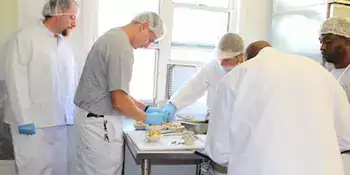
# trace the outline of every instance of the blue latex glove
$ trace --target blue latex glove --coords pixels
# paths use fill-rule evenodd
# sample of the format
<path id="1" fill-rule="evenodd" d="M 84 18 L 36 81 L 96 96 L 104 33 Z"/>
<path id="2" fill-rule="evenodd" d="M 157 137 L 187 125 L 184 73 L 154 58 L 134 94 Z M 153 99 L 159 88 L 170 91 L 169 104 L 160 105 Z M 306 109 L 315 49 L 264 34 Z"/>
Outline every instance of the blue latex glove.
<path id="1" fill-rule="evenodd" d="M 166 115 L 162 112 L 155 112 L 151 113 L 146 113 L 146 121 L 144 122 L 145 124 L 154 125 L 162 125 L 166 120 Z"/>
<path id="2" fill-rule="evenodd" d="M 177 108 L 176 110 L 176 106 L 170 103 L 168 103 L 162 108 L 164 109 L 162 109 L 166 116 L 166 121 L 169 122 L 173 120 L 174 119 L 174 115 L 175 115 Z"/>
<path id="3" fill-rule="evenodd" d="M 161 112 L 162 112 L 162 109 L 161 109 L 154 107 L 148 107 L 146 111 L 144 112 L 148 113 Z"/>
<path id="4" fill-rule="evenodd" d="M 20 134 L 32 135 L 36 133 L 35 125 L 32 123 L 30 124 L 22 125 L 18 126 L 18 130 Z"/>

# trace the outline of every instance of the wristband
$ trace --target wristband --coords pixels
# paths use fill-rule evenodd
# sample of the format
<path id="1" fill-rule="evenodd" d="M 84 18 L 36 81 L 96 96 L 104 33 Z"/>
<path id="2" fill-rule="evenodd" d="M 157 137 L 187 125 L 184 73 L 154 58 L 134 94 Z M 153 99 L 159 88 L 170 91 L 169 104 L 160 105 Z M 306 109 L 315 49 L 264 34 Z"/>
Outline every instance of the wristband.
<path id="1" fill-rule="evenodd" d="M 147 105 L 144 110 L 144 112 L 148 111 L 146 110 L 151 106 Z"/>

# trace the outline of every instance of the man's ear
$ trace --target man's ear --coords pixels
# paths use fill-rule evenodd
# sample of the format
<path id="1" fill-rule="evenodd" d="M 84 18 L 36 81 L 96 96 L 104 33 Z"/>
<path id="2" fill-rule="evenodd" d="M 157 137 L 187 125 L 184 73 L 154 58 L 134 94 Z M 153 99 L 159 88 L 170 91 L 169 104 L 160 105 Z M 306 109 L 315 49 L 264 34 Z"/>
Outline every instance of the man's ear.
<path id="1" fill-rule="evenodd" d="M 242 53 L 240 54 L 238 60 L 239 58 L 239 63 L 243 63 L 244 59 L 243 55 L 244 57 L 244 54 Z"/>
<path id="2" fill-rule="evenodd" d="M 141 25 L 143 30 L 147 28 L 148 28 L 148 24 L 146 23 L 142 23 L 142 25 Z"/>

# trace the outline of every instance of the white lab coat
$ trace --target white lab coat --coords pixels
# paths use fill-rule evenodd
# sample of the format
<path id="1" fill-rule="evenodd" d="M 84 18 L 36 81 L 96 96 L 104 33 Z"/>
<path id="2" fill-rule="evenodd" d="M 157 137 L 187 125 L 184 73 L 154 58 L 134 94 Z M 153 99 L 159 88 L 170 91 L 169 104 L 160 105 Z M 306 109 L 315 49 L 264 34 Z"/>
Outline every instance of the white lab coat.
<path id="1" fill-rule="evenodd" d="M 74 110 L 75 106 L 73 103 L 75 82 L 75 64 L 73 54 L 63 37 L 55 38 L 51 32 L 40 21 L 37 25 L 29 26 L 21 30 L 13 40 L 7 44 L 6 51 L 6 83 L 8 90 L 9 99 L 6 105 L 10 108 L 6 108 L 5 122 L 16 126 L 25 124 L 34 123 L 36 127 L 42 128 L 46 127 L 69 124 L 73 123 Z"/>
<path id="2" fill-rule="evenodd" d="M 342 69 L 333 69 L 332 74 L 338 81 L 345 91 L 349 101 L 350 97 L 350 69 L 348 68 L 344 68 Z M 350 155 L 349 153 L 347 154 L 342 154 L 343 162 L 345 171 L 345 175 L 350 175 Z M 339 139 L 340 149 L 341 151 L 350 150 L 350 142 L 349 137 L 345 137 L 347 138 L 343 138 Z M 341 121 L 340 119 L 339 123 L 350 123 L 350 117 L 348 117 L 345 121 Z M 337 132 L 343 130 L 342 126 L 343 127 L 346 127 L 341 125 L 340 126 L 340 127 L 335 129 L 337 129 Z"/>
<path id="3" fill-rule="evenodd" d="M 223 76 L 227 74 L 227 71 L 222 68 L 216 59 L 210 62 L 197 74 L 193 77 L 178 90 L 175 93 L 170 99 L 169 101 L 176 106 L 177 110 L 180 110 L 184 108 L 193 103 L 202 96 L 203 96 L 206 91 L 208 91 L 207 98 L 207 105 L 209 110 L 213 104 L 214 97 L 218 82 L 220 81 Z"/>
<path id="4" fill-rule="evenodd" d="M 228 165 L 228 175 L 282 175 L 308 175 L 312 174 L 323 175 L 343 175 L 343 168 L 336 136 L 349 136 L 349 128 L 344 126 L 342 131 L 335 132 L 334 125 L 349 125 L 349 123 L 343 123 L 335 122 L 334 118 L 342 120 L 350 116 L 350 108 L 343 90 L 331 75 L 319 65 L 310 59 L 299 56 L 281 53 L 272 48 L 265 48 L 254 58 L 233 69 L 223 79 L 219 86 L 214 107 L 211 112 L 212 116 L 216 118 L 209 126 L 207 140 L 205 148 L 209 156 L 219 164 Z"/>
<path id="5" fill-rule="evenodd" d="M 13 39 L 7 43 L 5 56 L 6 64 L 5 79 L 8 95 L 5 106 L 5 122 L 10 124 L 15 152 L 16 162 L 18 169 L 20 175 L 25 174 L 33 175 L 40 174 L 67 174 L 68 138 L 67 128 L 66 124 L 73 124 L 73 119 L 75 107 L 73 103 L 75 83 L 74 56 L 63 36 L 55 37 L 53 33 L 48 30 L 44 24 L 40 21 L 34 25 L 28 26 L 19 31 Z M 22 135 L 18 133 L 17 128 L 20 125 L 34 123 L 37 129 L 35 135 Z"/>

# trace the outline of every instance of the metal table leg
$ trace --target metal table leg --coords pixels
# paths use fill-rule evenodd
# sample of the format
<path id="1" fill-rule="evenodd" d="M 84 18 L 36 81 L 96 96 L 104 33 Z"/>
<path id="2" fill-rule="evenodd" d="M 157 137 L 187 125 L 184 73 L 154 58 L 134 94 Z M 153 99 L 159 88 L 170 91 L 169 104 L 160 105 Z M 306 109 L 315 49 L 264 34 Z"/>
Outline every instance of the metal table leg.
<path id="1" fill-rule="evenodd" d="M 123 164 L 122 171 L 122 175 L 125 175 L 125 166 L 126 154 L 127 148 L 126 150 L 126 146 L 127 145 L 123 144 Z"/>
<path id="2" fill-rule="evenodd" d="M 201 175 L 201 164 L 197 164 L 199 165 L 196 165 L 196 175 Z"/>
<path id="3" fill-rule="evenodd" d="M 141 175 L 150 175 L 151 173 L 151 167 L 150 160 L 146 159 L 143 159 L 141 163 Z"/>

